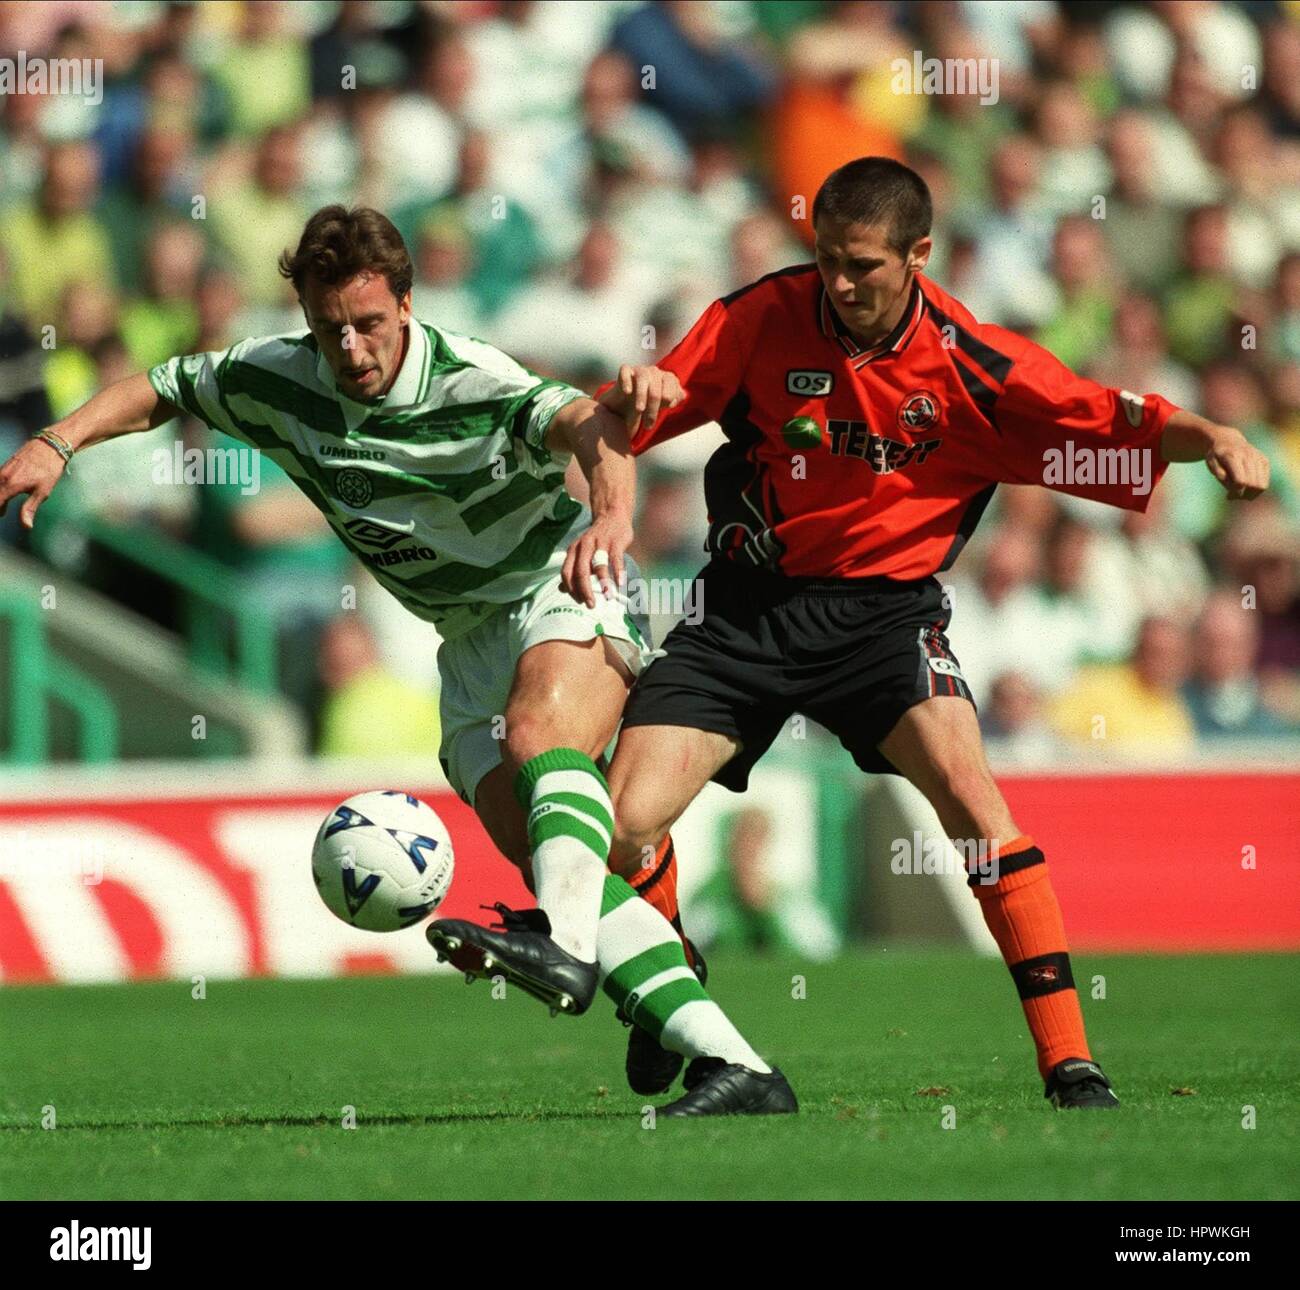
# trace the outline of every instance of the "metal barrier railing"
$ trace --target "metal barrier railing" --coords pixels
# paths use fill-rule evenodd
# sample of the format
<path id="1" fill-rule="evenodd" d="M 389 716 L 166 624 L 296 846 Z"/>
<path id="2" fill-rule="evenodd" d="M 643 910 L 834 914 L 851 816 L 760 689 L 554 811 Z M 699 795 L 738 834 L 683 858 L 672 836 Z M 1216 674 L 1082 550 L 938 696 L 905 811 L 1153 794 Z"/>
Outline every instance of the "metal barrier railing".
<path id="1" fill-rule="evenodd" d="M 38 553 L 51 562 L 53 554 L 69 534 L 91 541 L 120 558 L 175 586 L 181 594 L 184 634 L 190 659 L 200 669 L 216 677 L 235 680 L 257 693 L 276 693 L 279 667 L 275 618 L 251 602 L 238 577 L 218 561 L 155 530 L 136 526 L 122 527 L 68 505 L 57 505 L 57 495 L 46 502 L 41 524 L 33 531 L 33 544 Z"/>
<path id="2" fill-rule="evenodd" d="M 47 643 L 41 609 L 35 601 L 10 589 L 0 588 L 0 619 L 6 620 L 10 659 L 8 669 L 9 747 L 0 749 L 0 761 L 13 765 L 37 765 L 47 761 L 50 747 L 51 702 L 67 707 L 77 719 L 78 759 L 91 764 L 115 760 L 119 746 L 119 725 L 117 711 L 108 690 L 65 659 L 56 656 Z"/>

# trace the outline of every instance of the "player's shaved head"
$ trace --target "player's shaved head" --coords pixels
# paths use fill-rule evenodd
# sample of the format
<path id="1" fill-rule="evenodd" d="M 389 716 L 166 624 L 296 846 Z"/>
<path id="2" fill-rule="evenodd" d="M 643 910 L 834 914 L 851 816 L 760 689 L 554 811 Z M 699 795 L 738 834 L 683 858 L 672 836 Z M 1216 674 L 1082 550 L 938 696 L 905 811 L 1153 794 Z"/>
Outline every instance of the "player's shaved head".
<path id="1" fill-rule="evenodd" d="M 912 297 L 915 276 L 925 268 L 932 246 L 929 234 L 932 207 L 929 191 L 923 179 L 909 168 L 888 158 L 866 156 L 839 168 L 826 179 L 815 198 L 813 212 L 816 263 L 831 302 L 843 323 L 864 346 L 882 339 L 898 324 Z"/>
<path id="2" fill-rule="evenodd" d="M 822 184 L 813 202 L 813 223 L 823 217 L 838 224 L 882 225 L 888 229 L 888 243 L 901 257 L 919 240 L 929 235 L 932 221 L 932 203 L 928 186 L 918 173 L 901 163 L 887 157 L 869 156 L 854 160 L 833 171 Z"/>

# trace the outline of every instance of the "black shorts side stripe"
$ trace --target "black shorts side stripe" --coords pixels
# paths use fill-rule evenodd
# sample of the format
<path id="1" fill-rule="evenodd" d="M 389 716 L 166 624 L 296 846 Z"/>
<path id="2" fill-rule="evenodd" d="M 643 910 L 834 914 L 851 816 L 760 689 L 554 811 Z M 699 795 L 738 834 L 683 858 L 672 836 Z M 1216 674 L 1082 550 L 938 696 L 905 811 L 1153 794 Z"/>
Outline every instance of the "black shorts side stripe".
<path id="1" fill-rule="evenodd" d="M 941 644 L 941 623 L 936 623 L 921 631 L 919 639 L 925 654 L 925 666 L 929 676 L 929 692 L 932 697 L 942 691 L 938 688 L 946 682 L 946 688 L 941 693 L 955 696 L 958 692 L 954 678 L 948 674 L 943 674 L 942 680 L 938 679 L 940 674 L 930 665 L 930 659 L 937 658 L 947 661 L 953 661 Z"/>

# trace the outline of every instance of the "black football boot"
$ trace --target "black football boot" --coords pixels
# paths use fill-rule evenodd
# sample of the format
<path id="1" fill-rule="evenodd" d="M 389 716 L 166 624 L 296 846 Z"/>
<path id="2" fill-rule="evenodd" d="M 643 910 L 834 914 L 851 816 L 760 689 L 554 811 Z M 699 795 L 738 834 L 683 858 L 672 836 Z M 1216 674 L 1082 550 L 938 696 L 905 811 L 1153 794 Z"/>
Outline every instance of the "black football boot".
<path id="1" fill-rule="evenodd" d="M 463 920 L 437 919 L 427 927 L 426 936 L 440 961 L 449 961 L 466 974 L 466 981 L 500 976 L 549 1006 L 553 1016 L 560 1012 L 576 1016 L 586 1011 L 595 997 L 598 985 L 597 964 L 584 962 L 565 951 L 552 939 L 550 921 L 541 909 L 514 911 L 499 902 L 493 905 L 502 922 L 496 927 L 486 927 Z"/>
<path id="2" fill-rule="evenodd" d="M 657 1116 L 675 1118 L 721 1115 L 751 1115 L 792 1114 L 798 1111 L 797 1099 L 789 1083 L 778 1069 L 762 1074 L 742 1065 L 726 1063 L 717 1058 L 700 1058 L 691 1063 L 700 1076 L 694 1087 L 680 1098 L 657 1110 Z"/>
<path id="3" fill-rule="evenodd" d="M 1076 1108 L 1085 1109 L 1109 1109 L 1121 1105 L 1111 1088 L 1111 1084 L 1098 1064 L 1089 1060 L 1072 1058 L 1055 1065 L 1047 1080 L 1044 1095 L 1058 1109 Z"/>
<path id="4" fill-rule="evenodd" d="M 628 1022 L 630 1029 L 626 1060 L 626 1073 L 629 1086 L 634 1092 L 644 1095 L 660 1094 L 671 1087 L 681 1070 L 684 1059 L 682 1055 L 665 1048 L 647 1031 L 634 1023 Z M 702 987 L 707 983 L 707 965 L 695 944 L 688 941 L 694 963 L 693 969 Z"/>

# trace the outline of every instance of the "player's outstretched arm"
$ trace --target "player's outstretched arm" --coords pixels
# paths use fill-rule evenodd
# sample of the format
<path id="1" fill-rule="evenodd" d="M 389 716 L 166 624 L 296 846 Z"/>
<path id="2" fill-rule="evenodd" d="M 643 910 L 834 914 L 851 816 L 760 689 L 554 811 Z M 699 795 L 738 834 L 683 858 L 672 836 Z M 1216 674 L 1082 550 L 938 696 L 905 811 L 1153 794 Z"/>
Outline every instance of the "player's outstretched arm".
<path id="1" fill-rule="evenodd" d="M 599 402 L 623 418 L 630 433 L 635 433 L 638 427 L 649 430 L 655 423 L 661 410 L 677 406 L 684 399 L 684 392 L 678 378 L 674 373 L 653 365 L 622 365 L 617 378 L 600 396 Z"/>
<path id="2" fill-rule="evenodd" d="M 1203 460 L 1225 489 L 1229 498 L 1248 500 L 1256 497 L 1268 487 L 1270 468 L 1267 456 L 1249 443 L 1238 429 L 1214 423 L 1196 414 L 1180 409 L 1169 418 L 1162 433 L 1161 454 L 1167 462 L 1187 462 Z"/>
<path id="3" fill-rule="evenodd" d="M 157 395 L 144 372 L 110 385 L 66 417 L 41 432 L 50 435 L 54 443 L 36 436 L 21 445 L 0 469 L 0 516 L 14 497 L 28 495 L 20 511 L 21 523 L 31 530 L 38 507 L 47 499 L 68 465 L 57 444 L 62 443 L 68 453 L 125 434 L 150 429 L 178 415 L 177 410 Z"/>
<path id="4" fill-rule="evenodd" d="M 635 474 L 627 427 L 612 411 L 591 399 L 576 399 L 556 413 L 547 432 L 547 446 L 574 454 L 590 486 L 591 527 L 571 545 L 562 570 L 561 585 L 575 600 L 594 608 L 593 575 L 607 590 L 613 590 L 624 578 L 624 555 L 632 540 L 635 497 Z"/>

